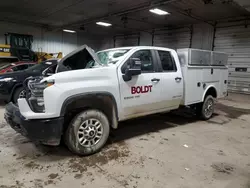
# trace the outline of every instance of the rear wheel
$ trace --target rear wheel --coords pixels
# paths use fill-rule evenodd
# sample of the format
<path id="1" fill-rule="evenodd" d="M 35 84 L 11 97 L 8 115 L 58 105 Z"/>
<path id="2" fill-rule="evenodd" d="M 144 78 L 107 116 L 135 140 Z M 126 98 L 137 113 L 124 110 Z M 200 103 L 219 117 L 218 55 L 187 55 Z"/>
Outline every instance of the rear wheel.
<path id="1" fill-rule="evenodd" d="M 105 144 L 108 138 L 110 130 L 109 122 L 105 114 L 97 110 L 88 110 L 80 113 L 74 117 L 67 129 L 64 135 L 64 137 L 65 143 L 72 152 L 77 154 L 80 155 L 88 155 L 93 154 L 99 151 Z"/>
<path id="2" fill-rule="evenodd" d="M 26 92 L 24 88 L 23 87 L 19 87 L 15 89 L 12 100 L 13 103 L 17 104 L 17 102 L 19 98 L 25 98 L 26 96 Z"/>
<path id="3" fill-rule="evenodd" d="M 201 118 L 204 120 L 207 120 L 211 118 L 214 112 L 214 99 L 211 95 L 207 95 L 203 103 L 200 103 L 196 105 L 196 114 Z"/>

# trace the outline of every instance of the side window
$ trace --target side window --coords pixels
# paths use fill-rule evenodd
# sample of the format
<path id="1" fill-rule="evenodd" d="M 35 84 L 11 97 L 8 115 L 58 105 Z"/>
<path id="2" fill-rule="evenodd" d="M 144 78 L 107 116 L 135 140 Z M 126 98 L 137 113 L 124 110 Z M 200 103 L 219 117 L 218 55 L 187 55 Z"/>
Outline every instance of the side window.
<path id="1" fill-rule="evenodd" d="M 28 64 L 28 67 L 31 67 L 35 65 L 36 64 Z"/>
<path id="2" fill-rule="evenodd" d="M 154 72 L 154 67 L 152 54 L 150 50 L 140 50 L 136 52 L 129 58 L 139 58 L 141 62 L 141 66 L 142 72 L 146 73 L 147 72 Z M 122 69 L 122 73 L 125 73 L 125 70 L 127 66 L 127 62 L 122 66 L 121 71 Z M 129 61 L 129 60 L 130 59 L 126 60 Z"/>
<path id="3" fill-rule="evenodd" d="M 18 66 L 15 66 L 11 68 L 13 71 L 18 71 Z"/>
<path id="4" fill-rule="evenodd" d="M 19 71 L 24 70 L 28 68 L 28 64 L 23 64 L 25 65 L 19 65 L 15 67 L 13 67 L 14 72 L 15 71 Z"/>
<path id="5" fill-rule="evenodd" d="M 154 72 L 153 60 L 152 55 L 150 50 L 142 50 L 135 52 L 132 56 L 132 58 L 139 58 L 141 62 L 141 66 L 142 72 Z"/>
<path id="6" fill-rule="evenodd" d="M 177 71 L 176 65 L 172 56 L 170 52 L 166 51 L 158 51 L 158 52 L 162 66 L 162 69 L 165 71 Z"/>

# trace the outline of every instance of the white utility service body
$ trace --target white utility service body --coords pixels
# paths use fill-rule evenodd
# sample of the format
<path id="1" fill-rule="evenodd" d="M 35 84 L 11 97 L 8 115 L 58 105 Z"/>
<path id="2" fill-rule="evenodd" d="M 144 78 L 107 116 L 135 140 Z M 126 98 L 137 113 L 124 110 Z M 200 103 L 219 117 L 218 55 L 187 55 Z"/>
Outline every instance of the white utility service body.
<path id="1" fill-rule="evenodd" d="M 227 82 L 228 76 L 227 59 L 227 55 L 222 53 L 192 49 L 183 49 L 175 50 L 161 47 L 143 46 L 116 48 L 102 51 L 95 54 L 92 50 L 85 46 L 69 54 L 60 61 L 63 70 L 69 67 L 74 70 L 60 72 L 45 78 L 40 83 L 46 85 L 38 101 L 42 102 L 43 106 L 42 110 L 35 110 L 34 103 L 26 99 L 18 99 L 18 110 L 24 120 L 20 120 L 21 124 L 25 124 L 25 121 L 31 121 L 40 122 L 46 120 L 48 126 L 55 128 L 54 124 L 57 118 L 60 119 L 60 128 L 59 133 L 55 136 L 66 134 L 68 146 L 73 152 L 84 155 L 93 153 L 100 149 L 105 143 L 108 136 L 95 138 L 102 140 L 97 142 L 90 134 L 99 135 L 98 131 L 93 122 L 98 121 L 102 126 L 106 124 L 108 119 L 108 127 L 117 128 L 118 122 L 132 118 L 178 109 L 180 105 L 193 106 L 202 111 L 204 119 L 210 118 L 213 111 L 213 98 L 220 98 L 226 96 L 227 92 Z M 87 65 L 82 69 L 77 67 L 81 66 L 76 63 L 71 66 L 70 60 L 78 55 L 84 54 L 85 59 L 90 57 L 85 52 L 90 54 L 95 63 L 89 68 L 85 68 L 93 62 L 88 60 Z M 70 127 L 78 127 L 83 125 L 78 123 L 80 117 L 87 119 L 82 124 L 89 124 L 79 129 L 77 133 L 75 128 L 71 130 Z M 42 142 L 52 145 L 58 145 L 61 138 L 61 135 L 54 144 L 42 138 Z M 102 129 L 105 134 L 109 134 L 109 129 L 104 126 Z M 65 122 L 68 122 L 67 126 L 69 131 L 63 132 Z M 70 121 L 66 121 L 69 114 L 74 114 L 74 118 L 70 116 Z M 98 116 L 92 111 L 97 109 Z M 50 119 L 54 123 L 49 124 Z M 32 87 L 29 88 L 33 94 Z M 79 132 L 86 129 L 84 133 Z M 13 110 L 9 110 L 10 115 Z M 207 106 L 203 105 L 206 101 Z M 205 111 L 208 115 L 206 118 Z M 86 137 L 82 135 L 88 134 Z"/>
<path id="2" fill-rule="evenodd" d="M 191 49 L 186 49 L 178 49 L 177 52 L 180 62 L 183 76 L 184 80 L 184 92 L 183 99 L 181 104 L 187 106 L 193 104 L 199 103 L 204 101 L 205 96 L 207 92 L 210 88 L 214 88 L 216 91 L 216 99 L 226 97 L 227 93 L 228 69 L 227 65 L 228 57 L 227 53 L 209 51 L 205 50 Z"/>

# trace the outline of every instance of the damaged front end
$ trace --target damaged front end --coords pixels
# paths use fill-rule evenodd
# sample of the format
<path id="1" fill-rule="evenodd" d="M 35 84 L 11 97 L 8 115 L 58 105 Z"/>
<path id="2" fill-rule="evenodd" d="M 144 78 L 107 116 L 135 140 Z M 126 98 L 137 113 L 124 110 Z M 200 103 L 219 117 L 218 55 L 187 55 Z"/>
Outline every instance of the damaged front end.
<path id="1" fill-rule="evenodd" d="M 5 119 L 12 128 L 31 139 L 32 140 L 41 142 L 48 145 L 59 145 L 63 131 L 64 117 L 58 116 L 49 116 L 47 112 L 46 113 L 45 102 L 47 105 L 50 101 L 44 101 L 44 96 L 49 89 L 53 90 L 54 86 L 56 83 L 56 75 L 49 75 L 44 72 L 43 76 L 34 77 L 30 77 L 25 80 L 23 84 L 26 91 L 26 99 L 18 99 L 18 106 L 12 103 L 7 104 L 5 114 Z M 102 66 L 98 58 L 92 49 L 85 45 L 84 45 L 69 54 L 63 58 L 58 63 L 55 73 L 74 70 L 97 67 L 98 66 Z"/>
<path id="2" fill-rule="evenodd" d="M 19 106 L 17 106 L 11 102 L 6 105 L 5 112 L 4 116 L 7 123 L 17 132 L 22 134 L 22 135 L 27 137 L 34 141 L 37 141 L 47 145 L 51 145 L 55 146 L 60 144 L 61 137 L 63 129 L 64 118 L 60 117 L 48 119 L 28 119 L 23 116 L 20 110 Z M 45 77 L 41 76 L 39 77 L 31 77 L 27 78 L 23 84 L 26 91 L 26 100 L 32 112 L 39 113 L 44 113 L 44 103 L 43 92 L 46 87 L 48 87 L 47 83 L 41 81 Z M 24 98 L 19 100 L 25 100 Z"/>
<path id="3" fill-rule="evenodd" d="M 56 69 L 56 73 L 67 71 L 82 69 L 91 68 L 99 66 L 101 66 L 101 64 L 97 56 L 93 50 L 89 47 L 86 45 L 84 45 L 72 52 L 60 60 Z M 47 77 L 45 80 L 46 74 L 45 72 L 43 76 L 27 78 L 24 82 L 24 86 L 26 90 L 26 99 L 32 111 L 36 113 L 42 113 L 45 111 L 44 100 L 44 90 L 48 87 L 52 86 L 55 82 L 54 79 L 49 79 L 53 77 Z"/>

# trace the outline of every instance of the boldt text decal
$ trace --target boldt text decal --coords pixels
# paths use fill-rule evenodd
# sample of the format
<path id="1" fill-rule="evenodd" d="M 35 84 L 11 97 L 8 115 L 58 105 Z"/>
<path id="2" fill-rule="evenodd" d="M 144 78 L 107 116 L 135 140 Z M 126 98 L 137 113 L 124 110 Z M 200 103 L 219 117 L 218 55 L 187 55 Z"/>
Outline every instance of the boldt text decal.
<path id="1" fill-rule="evenodd" d="M 131 94 L 134 94 L 132 95 L 137 94 L 152 92 L 152 85 L 147 85 L 149 86 L 141 86 L 133 87 L 135 86 L 131 87 Z"/>

